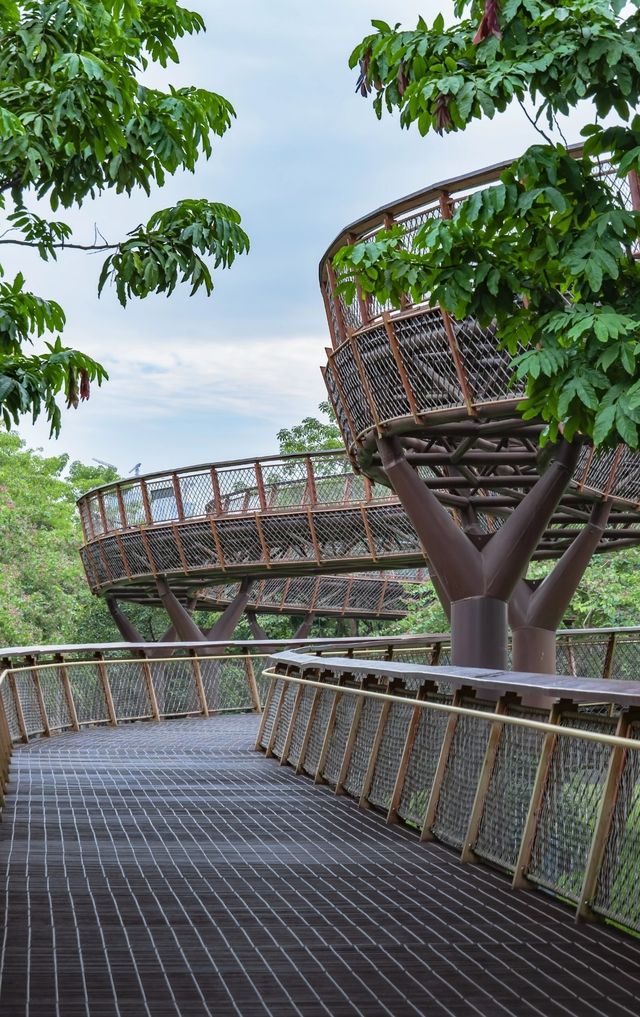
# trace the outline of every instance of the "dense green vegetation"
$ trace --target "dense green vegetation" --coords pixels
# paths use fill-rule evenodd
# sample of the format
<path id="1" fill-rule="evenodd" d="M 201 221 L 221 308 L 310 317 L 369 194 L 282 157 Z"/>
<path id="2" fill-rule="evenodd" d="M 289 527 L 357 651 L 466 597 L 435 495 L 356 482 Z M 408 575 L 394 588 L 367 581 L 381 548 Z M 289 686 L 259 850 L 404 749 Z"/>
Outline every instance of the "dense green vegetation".
<path id="1" fill-rule="evenodd" d="M 456 206 L 451 219 L 430 219 L 409 239 L 400 223 L 383 230 L 372 241 L 345 248 L 336 259 L 346 295 L 352 300 L 356 289 L 399 307 L 408 293 L 414 301 L 429 299 L 460 319 L 473 314 L 484 326 L 494 321 L 500 341 L 513 358 L 514 375 L 525 381 L 526 395 L 520 406 L 523 416 L 547 421 L 542 441 L 586 435 L 597 444 L 638 446 L 640 417 L 640 266 L 634 254 L 640 239 L 640 214 L 626 210 L 621 195 L 628 173 L 640 171 L 640 117 L 634 114 L 640 100 L 640 16 L 638 0 L 573 0 L 558 5 L 541 0 L 455 0 L 456 22 L 448 25 L 440 13 L 430 25 L 422 17 L 413 31 L 374 20 L 374 32 L 363 39 L 352 55 L 351 64 L 359 67 L 358 91 L 371 97 L 378 118 L 385 109 L 398 116 L 402 127 L 415 128 L 423 135 L 464 130 L 472 121 L 489 119 L 518 103 L 541 138 L 502 174 L 497 184 L 476 191 Z M 579 105 L 594 121 L 583 129 L 584 152 L 570 154 L 564 139 L 562 120 Z M 612 127 L 603 123 L 611 114 L 622 122 Z M 611 164 L 609 173 L 601 174 L 602 162 Z"/>
<path id="2" fill-rule="evenodd" d="M 135 225 L 123 240 L 105 239 L 97 226 L 87 223 L 94 240 L 74 235 L 70 225 L 57 217 L 58 210 L 72 208 L 109 191 L 128 196 L 139 188 L 148 194 L 179 170 L 193 171 L 199 158 L 211 156 L 214 140 L 227 133 L 236 112 L 223 96 L 194 86 L 159 89 L 147 84 L 149 70 L 179 62 L 176 44 L 180 38 L 204 31 L 203 18 L 172 0 L 3 0 L 0 12 L 0 209 L 4 214 L 0 244 L 32 248 L 45 261 L 54 259 L 67 248 L 102 252 L 106 258 L 99 277 L 98 292 L 110 283 L 121 303 L 153 293 L 171 294 L 179 282 L 210 293 L 213 287 L 211 268 L 227 267 L 250 246 L 236 210 L 204 198 L 192 198 L 154 212 L 146 223 Z M 90 381 L 105 379 L 105 370 L 91 358 L 62 344 L 65 315 L 59 304 L 28 291 L 22 273 L 7 279 L 0 265 L 0 418 L 8 429 L 26 413 L 46 416 L 55 435 L 60 431 L 61 413 L 55 397 L 62 393 L 70 407 L 89 397 Z M 45 201 L 56 219 L 40 215 Z M 42 345 L 32 354 L 27 346 L 39 339 Z"/>

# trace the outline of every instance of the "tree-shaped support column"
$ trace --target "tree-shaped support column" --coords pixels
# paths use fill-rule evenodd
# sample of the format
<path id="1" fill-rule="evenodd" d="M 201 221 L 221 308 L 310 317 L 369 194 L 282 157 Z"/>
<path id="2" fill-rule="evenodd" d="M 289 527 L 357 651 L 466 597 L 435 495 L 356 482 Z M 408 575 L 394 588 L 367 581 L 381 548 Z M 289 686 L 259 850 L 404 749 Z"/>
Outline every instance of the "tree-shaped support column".
<path id="1" fill-rule="evenodd" d="M 564 442 L 559 444 L 547 469 L 512 512 L 501 528 L 492 535 L 479 537 L 463 531 L 431 490 L 427 488 L 406 458 L 400 440 L 395 438 L 378 438 L 378 449 L 386 475 L 411 520 L 446 597 L 451 603 L 452 663 L 457 665 L 507 669 L 507 605 L 519 581 L 524 575 L 537 546 L 570 480 L 577 461 L 580 446 Z"/>

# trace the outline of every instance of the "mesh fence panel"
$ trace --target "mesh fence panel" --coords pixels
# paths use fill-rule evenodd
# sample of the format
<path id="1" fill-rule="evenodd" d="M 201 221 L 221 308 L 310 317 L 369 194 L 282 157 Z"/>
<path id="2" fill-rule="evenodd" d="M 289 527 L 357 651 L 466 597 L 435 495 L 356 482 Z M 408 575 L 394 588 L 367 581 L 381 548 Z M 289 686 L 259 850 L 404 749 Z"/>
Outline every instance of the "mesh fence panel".
<path id="1" fill-rule="evenodd" d="M 321 691 L 311 729 L 303 766 L 305 772 L 312 776 L 316 775 L 322 747 L 335 693 L 329 690 L 321 690 Z"/>
<path id="2" fill-rule="evenodd" d="M 298 690 L 298 685 L 290 682 L 287 686 L 282 706 L 279 717 L 273 748 L 273 753 L 279 758 L 281 758 L 292 715 L 293 708 Z"/>
<path id="3" fill-rule="evenodd" d="M 423 709 L 412 748 L 399 802 L 398 813 L 409 824 L 422 827 L 446 728 L 448 719 L 447 714 Z M 450 702 L 450 697 L 428 697 L 433 700 Z"/>
<path id="4" fill-rule="evenodd" d="M 605 849 L 593 904 L 594 910 L 640 932 L 640 880 L 638 870 L 640 855 L 640 752 L 629 750 L 625 761 L 607 842 Z M 640 739 L 640 724 L 631 725 L 630 736 L 636 739 Z"/>
<path id="5" fill-rule="evenodd" d="M 264 720 L 264 724 L 259 744 L 264 748 L 268 746 L 282 690 L 284 683 L 283 679 L 273 679 L 274 686 L 266 716 Z"/>
<path id="6" fill-rule="evenodd" d="M 106 702 L 98 668 L 98 666 L 83 666 L 68 664 L 67 669 L 79 723 L 90 723 L 109 720 Z"/>
<path id="7" fill-rule="evenodd" d="M 490 727 L 486 722 L 472 717 L 459 716 L 448 758 L 432 830 L 438 838 L 454 847 L 461 848 L 464 842 L 474 801 L 480 769 L 484 758 Z M 481 704 L 474 700 L 463 700 L 461 705 L 485 712 L 492 712 L 494 708 L 491 704 Z"/>
<path id="8" fill-rule="evenodd" d="M 46 711 L 49 726 L 51 730 L 67 728 L 71 722 L 68 705 L 61 680 L 57 669 L 38 669 L 38 676 Z"/>
<path id="9" fill-rule="evenodd" d="M 476 842 L 474 849 L 477 854 L 512 870 L 515 866 L 529 806 L 544 736 L 542 732 L 521 727 L 504 725 L 502 731 Z M 512 706 L 508 710 L 509 715 L 524 717 L 532 720 L 547 721 L 547 711 L 527 710 Z"/>
<path id="10" fill-rule="evenodd" d="M 554 750 L 546 784 L 527 877 L 558 892 L 564 896 L 576 901 L 580 893 L 611 750 L 607 745 L 559 736 Z M 587 717 L 563 718 L 562 725 L 611 734 L 616 722 L 609 718 Z"/>
<path id="11" fill-rule="evenodd" d="M 161 712 L 167 715 L 173 715 L 196 714 L 201 712 L 201 706 L 198 696 L 194 675 L 193 666 L 189 659 L 178 659 L 166 662 L 163 666 L 163 673 L 165 680 L 161 690 L 162 706 L 159 705 Z"/>
<path id="12" fill-rule="evenodd" d="M 316 692 L 316 688 L 304 687 L 300 700 L 294 728 L 287 758 L 288 762 L 294 766 L 298 765 L 312 705 Z"/>
<path id="13" fill-rule="evenodd" d="M 2 701 L 2 705 L 9 729 L 11 740 L 18 740 L 21 735 L 14 699 L 8 680 L 5 679 L 0 687 L 0 696 Z"/>
<path id="14" fill-rule="evenodd" d="M 43 724 L 34 683 L 32 676 L 29 672 L 22 672 L 15 675 L 15 682 L 21 705 L 24 717 L 26 731 L 28 735 L 42 732 L 43 728 Z"/>
<path id="15" fill-rule="evenodd" d="M 145 677 L 142 662 L 127 662 L 119 663 L 111 662 L 106 669 L 117 718 L 121 719 L 152 716 Z"/>
<path id="16" fill-rule="evenodd" d="M 336 709 L 335 721 L 331 735 L 328 751 L 322 775 L 327 782 L 335 786 L 339 775 L 356 703 L 356 697 L 348 694 L 343 694 Z"/>
<path id="17" fill-rule="evenodd" d="M 359 798 L 363 790 L 364 780 L 369 764 L 373 744 L 382 710 L 382 702 L 366 698 L 363 705 L 347 774 L 344 781 L 343 787 L 348 794 Z"/>
<path id="18" fill-rule="evenodd" d="M 390 805 L 399 765 L 406 739 L 410 719 L 413 711 L 413 707 L 396 703 L 392 703 L 388 713 L 377 757 L 372 781 L 367 801 L 387 811 Z"/>

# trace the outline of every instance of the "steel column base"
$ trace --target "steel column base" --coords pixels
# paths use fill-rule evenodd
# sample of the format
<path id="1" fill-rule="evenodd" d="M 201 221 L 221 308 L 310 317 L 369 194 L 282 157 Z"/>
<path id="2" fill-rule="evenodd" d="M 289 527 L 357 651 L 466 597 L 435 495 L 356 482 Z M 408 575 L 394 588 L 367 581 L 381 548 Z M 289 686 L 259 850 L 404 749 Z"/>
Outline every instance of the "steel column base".
<path id="1" fill-rule="evenodd" d="M 452 664 L 459 666 L 465 666 L 506 670 L 508 666 L 507 653 L 507 605 L 505 601 L 485 596 L 475 596 L 452 602 L 451 606 Z"/>
<path id="2" fill-rule="evenodd" d="M 556 674 L 556 631 L 552 630 L 530 626 L 523 626 L 512 629 L 512 670 L 517 671 L 524 671 L 545 674 Z"/>

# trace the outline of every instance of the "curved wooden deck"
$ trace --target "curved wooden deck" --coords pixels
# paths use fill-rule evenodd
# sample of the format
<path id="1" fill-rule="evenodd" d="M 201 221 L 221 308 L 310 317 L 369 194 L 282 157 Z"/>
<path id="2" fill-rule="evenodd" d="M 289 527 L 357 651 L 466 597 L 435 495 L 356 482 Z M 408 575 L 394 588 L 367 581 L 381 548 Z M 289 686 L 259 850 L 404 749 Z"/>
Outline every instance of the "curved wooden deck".
<path id="1" fill-rule="evenodd" d="M 252 752 L 258 717 L 242 715 L 95 729 L 40 740 L 16 750 L 0 836 L 0 870 L 7 875 L 0 893 L 6 900 L 6 921 L 0 956 L 0 1013 L 28 1017 L 109 1017 L 230 1015 L 328 1015 L 457 1017 L 637 1015 L 640 1000 L 640 944 L 606 926 L 575 925 L 570 910 L 541 894 L 513 893 L 506 877 L 481 866 L 461 866 L 455 853 L 436 843 L 422 845 L 407 830 L 387 827 L 379 817 Z"/>

